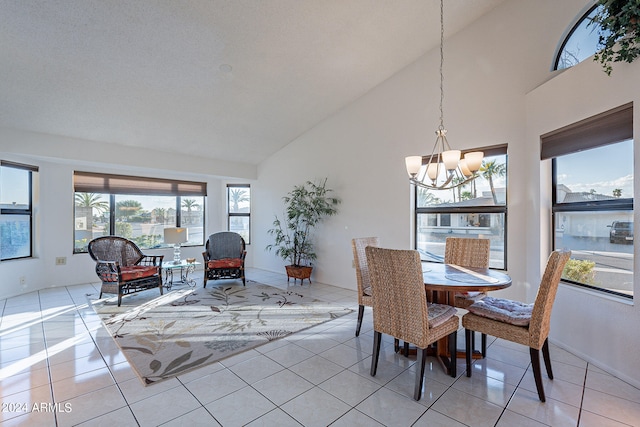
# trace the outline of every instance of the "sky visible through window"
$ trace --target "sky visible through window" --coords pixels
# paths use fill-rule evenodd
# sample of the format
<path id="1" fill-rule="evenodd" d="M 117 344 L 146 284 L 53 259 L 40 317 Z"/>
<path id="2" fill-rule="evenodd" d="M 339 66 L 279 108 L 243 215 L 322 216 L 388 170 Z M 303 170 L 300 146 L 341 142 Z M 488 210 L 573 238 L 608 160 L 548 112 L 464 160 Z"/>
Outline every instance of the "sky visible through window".
<path id="1" fill-rule="evenodd" d="M 559 56 L 556 69 L 564 69 L 575 65 L 591 56 L 599 50 L 599 25 L 590 23 L 592 19 L 596 14 L 598 9 L 594 9 L 591 13 L 578 24 L 567 40 Z"/>
<path id="2" fill-rule="evenodd" d="M 5 206 L 9 206 L 15 204 L 24 206 L 29 204 L 29 199 L 28 176 L 30 172 L 26 170 L 7 167 L 3 167 L 0 169 L 2 174 L 0 177 L 0 205 Z"/>
<path id="3" fill-rule="evenodd" d="M 596 194 L 612 196 L 615 189 L 621 189 L 621 198 L 633 198 L 633 140 L 622 142 L 584 151 L 565 156 L 561 156 L 556 159 L 558 184 L 564 184 L 573 192 L 590 192 L 594 189 Z"/>

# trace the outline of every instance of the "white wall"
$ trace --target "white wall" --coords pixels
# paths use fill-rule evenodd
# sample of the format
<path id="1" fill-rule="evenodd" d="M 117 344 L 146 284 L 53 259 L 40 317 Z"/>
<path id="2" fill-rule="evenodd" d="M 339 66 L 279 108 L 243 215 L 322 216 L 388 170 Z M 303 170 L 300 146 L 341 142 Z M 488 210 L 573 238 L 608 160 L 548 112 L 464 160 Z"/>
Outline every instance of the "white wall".
<path id="1" fill-rule="evenodd" d="M 445 42 L 445 124 L 450 142 L 458 148 L 508 143 L 508 270 L 514 284 L 501 295 L 530 302 L 534 300 L 545 261 L 550 249 L 550 172 L 547 164 L 540 164 L 539 135 L 637 98 L 639 64 L 618 71 L 609 79 L 595 63 L 587 62 L 567 72 L 549 72 L 554 52 L 566 28 L 585 7 L 585 1 L 544 1 L 531 2 L 508 1 L 474 24 Z M 411 224 L 411 193 L 404 170 L 403 158 L 407 155 L 428 152 L 432 147 L 438 116 L 438 55 L 430 51 L 422 58 L 303 135 L 259 166 L 255 198 L 255 266 L 281 272 L 284 261 L 258 249 L 271 242 L 265 231 L 271 224 L 273 215 L 281 212 L 280 198 L 294 185 L 309 179 L 328 176 L 330 185 L 344 201 L 337 216 L 327 220 L 319 230 L 319 256 L 313 279 L 355 290 L 355 273 L 351 266 L 350 238 L 377 234 L 386 247 L 412 247 Z M 562 285 L 554 310 L 550 340 L 640 387 L 640 376 L 632 360 L 640 349 L 640 334 L 632 327 L 640 315 L 635 307 Z"/>
<path id="2" fill-rule="evenodd" d="M 280 198 L 295 185 L 314 178 L 329 177 L 328 183 L 343 200 L 338 216 L 329 218 L 319 230 L 318 259 L 313 277 L 319 281 L 355 289 L 355 273 L 351 265 L 350 238 L 378 235 L 383 245 L 390 247 L 412 247 L 411 191 L 404 166 L 404 156 L 431 152 L 439 122 L 439 50 L 435 49 L 297 139 L 260 165 L 255 195 L 255 266 L 282 272 L 283 261 L 259 249 L 272 242 L 265 232 L 275 215 L 281 212 Z M 444 86 L 444 121 L 450 144 L 460 149 L 501 144 L 509 144 L 508 265 L 515 285 L 503 292 L 506 296 L 525 298 L 529 283 L 526 273 L 527 246 L 522 237 L 522 230 L 529 228 L 526 219 L 534 193 L 519 190 L 528 187 L 531 178 L 524 173 L 529 153 L 520 151 L 525 143 L 525 94 L 552 76 L 549 70 L 555 49 L 566 27 L 584 7 L 584 2 L 576 0 L 557 2 L 547 0 L 538 2 L 507 1 L 469 27 L 445 41 Z"/>
<path id="3" fill-rule="evenodd" d="M 206 235 L 226 229 L 226 182 L 236 182 L 251 183 L 257 169 L 253 166 L 235 163 L 232 178 L 222 178 L 217 174 L 231 173 L 227 164 L 217 167 L 216 161 L 209 164 L 204 160 L 108 144 L 77 140 L 41 134 L 4 129 L 0 129 L 0 159 L 39 166 L 34 208 L 36 233 L 33 259 L 4 261 L 0 263 L 0 299 L 39 289 L 85 283 L 96 283 L 95 265 L 88 254 L 73 254 L 74 211 L 73 172 L 79 170 L 118 174 L 129 174 L 153 177 L 205 181 L 208 189 L 206 212 Z M 201 262 L 203 246 L 181 248 L 182 257 L 194 257 Z M 167 258 L 173 258 L 173 249 L 144 250 L 151 254 L 163 254 Z M 55 265 L 55 257 L 67 257 L 67 264 L 62 266 Z M 253 262 L 250 249 L 247 264 Z M 22 276 L 25 280 L 25 286 L 19 284 Z M 241 173 L 246 175 L 244 179 L 240 179 Z"/>
<path id="4" fill-rule="evenodd" d="M 640 126 L 640 63 L 626 64 L 616 64 L 610 77 L 605 74 L 596 62 L 586 61 L 558 76 L 527 95 L 527 140 L 531 153 L 528 169 L 532 171 L 531 177 L 536 174 L 540 174 L 540 192 L 536 188 L 538 200 L 533 201 L 530 218 L 532 224 L 543 223 L 542 230 L 547 230 L 551 217 L 549 160 L 540 167 L 539 154 L 540 135 L 627 103 L 634 102 L 634 134 Z M 640 310 L 637 305 L 615 298 L 609 298 L 568 285 L 560 285 L 553 312 L 550 339 L 557 344 L 635 385 L 640 387 L 640 375 L 635 364 L 640 349 L 640 330 L 633 326 L 640 322 Z M 529 276 L 534 276 L 534 271 L 539 270 L 550 247 L 550 233 L 542 232 L 544 238 L 537 240 L 528 234 L 531 248 L 539 241 L 540 257 L 531 257 Z M 634 156 L 635 174 L 634 197 L 637 201 L 640 193 L 640 150 L 636 147 Z M 638 283 L 639 272 L 638 251 L 634 247 L 634 293 L 637 299 L 640 291 Z M 634 216 L 637 224 L 639 215 L 636 209 Z"/>

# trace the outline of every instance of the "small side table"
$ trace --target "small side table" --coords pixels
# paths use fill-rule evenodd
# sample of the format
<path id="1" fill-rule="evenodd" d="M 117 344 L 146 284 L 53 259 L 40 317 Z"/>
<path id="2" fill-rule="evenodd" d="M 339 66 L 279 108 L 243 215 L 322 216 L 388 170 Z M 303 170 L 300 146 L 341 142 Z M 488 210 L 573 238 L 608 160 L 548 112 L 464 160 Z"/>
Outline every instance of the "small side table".
<path id="1" fill-rule="evenodd" d="M 196 261 L 189 263 L 183 260 L 178 264 L 174 264 L 174 261 L 163 262 L 162 267 L 164 271 L 165 275 L 164 285 L 166 289 L 170 290 L 174 283 L 181 283 L 186 284 L 191 287 L 195 287 L 196 283 L 193 278 L 189 278 L 189 274 L 194 272 L 197 265 L 201 265 L 201 263 Z M 179 270 L 180 281 L 176 278 L 174 282 L 174 271 L 176 271 Z"/>

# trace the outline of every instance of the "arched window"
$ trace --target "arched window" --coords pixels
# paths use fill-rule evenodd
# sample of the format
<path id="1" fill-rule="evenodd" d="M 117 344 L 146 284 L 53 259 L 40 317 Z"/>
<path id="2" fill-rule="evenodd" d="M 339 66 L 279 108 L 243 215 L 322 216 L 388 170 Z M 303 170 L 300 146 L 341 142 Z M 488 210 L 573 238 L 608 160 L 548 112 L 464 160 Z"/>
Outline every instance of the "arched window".
<path id="1" fill-rule="evenodd" d="M 598 45 L 600 25 L 592 22 L 593 17 L 597 14 L 600 6 L 594 5 L 587 10 L 576 22 L 565 35 L 561 43 L 554 58 L 553 70 L 559 70 L 571 67 L 590 57 L 599 50 Z"/>

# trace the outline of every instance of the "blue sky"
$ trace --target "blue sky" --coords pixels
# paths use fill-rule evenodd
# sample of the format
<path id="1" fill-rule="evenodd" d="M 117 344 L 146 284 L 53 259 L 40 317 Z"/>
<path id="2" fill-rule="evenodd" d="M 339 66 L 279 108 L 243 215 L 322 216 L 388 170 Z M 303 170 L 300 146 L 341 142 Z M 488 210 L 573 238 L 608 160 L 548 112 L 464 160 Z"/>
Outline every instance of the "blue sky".
<path id="1" fill-rule="evenodd" d="M 605 146 L 561 157 L 556 160 L 558 177 L 558 183 L 566 185 L 573 192 L 589 191 L 593 188 L 598 194 L 612 195 L 613 190 L 617 188 L 622 189 L 622 197 L 633 197 L 633 141 L 629 141 Z"/>

